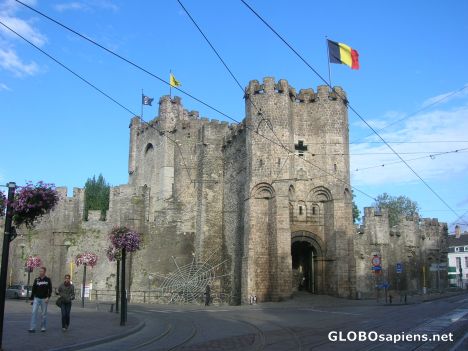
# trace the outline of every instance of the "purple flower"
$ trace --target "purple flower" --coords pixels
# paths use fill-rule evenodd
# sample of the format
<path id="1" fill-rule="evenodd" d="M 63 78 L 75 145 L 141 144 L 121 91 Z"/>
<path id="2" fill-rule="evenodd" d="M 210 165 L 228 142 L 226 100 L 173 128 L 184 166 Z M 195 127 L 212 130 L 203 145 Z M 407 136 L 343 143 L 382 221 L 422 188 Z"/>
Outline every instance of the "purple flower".
<path id="1" fill-rule="evenodd" d="M 124 249 L 128 252 L 133 252 L 139 250 L 141 243 L 142 239 L 140 234 L 126 227 L 120 226 L 122 227 L 114 227 L 110 233 L 109 238 L 113 247 L 118 250 Z"/>
<path id="2" fill-rule="evenodd" d="M 40 181 L 35 185 L 28 181 L 25 186 L 19 188 L 15 195 L 15 199 L 11 205 L 13 210 L 14 221 L 17 226 L 24 224 L 29 227 L 33 226 L 34 221 L 38 218 L 51 211 L 59 201 L 59 195 L 53 184 L 49 184 Z M 0 195 L 0 203 L 2 202 Z"/>
<path id="3" fill-rule="evenodd" d="M 92 267 L 96 265 L 98 257 L 97 255 L 93 253 L 86 252 L 84 253 L 76 255 L 75 262 L 77 266 L 83 265 L 90 266 Z"/>
<path id="4" fill-rule="evenodd" d="M 28 270 L 31 271 L 35 268 L 40 267 L 42 264 L 42 262 L 39 256 L 29 256 L 26 261 L 25 265 Z"/>
<path id="5" fill-rule="evenodd" d="M 5 195 L 1 190 L 0 192 L 0 217 L 3 217 L 5 215 L 5 211 L 7 200 Z"/>
<path id="6" fill-rule="evenodd" d="M 121 258 L 121 250 L 114 248 L 116 247 L 109 246 L 107 250 L 106 249 L 106 254 L 109 260 L 109 261 L 113 261 L 120 260 Z"/>

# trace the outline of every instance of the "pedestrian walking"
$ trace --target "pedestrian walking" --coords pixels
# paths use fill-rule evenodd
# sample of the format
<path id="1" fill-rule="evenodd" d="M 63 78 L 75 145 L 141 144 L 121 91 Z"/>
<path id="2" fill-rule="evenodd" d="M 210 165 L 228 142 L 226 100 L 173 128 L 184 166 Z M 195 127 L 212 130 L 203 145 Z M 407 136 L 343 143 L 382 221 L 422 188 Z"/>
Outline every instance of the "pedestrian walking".
<path id="1" fill-rule="evenodd" d="M 41 309 L 41 332 L 45 332 L 47 325 L 47 311 L 48 303 L 52 293 L 52 283 L 50 278 L 46 276 L 46 267 L 41 267 L 39 270 L 39 276 L 34 281 L 32 288 L 32 292 L 30 298 L 32 306 L 32 314 L 29 332 L 34 333 L 36 330 L 36 325 L 37 313 L 40 306 Z"/>
<path id="2" fill-rule="evenodd" d="M 70 280 L 71 276 L 67 273 L 64 278 L 65 278 L 64 282 L 59 286 L 58 291 L 60 302 L 62 326 L 62 330 L 65 331 L 69 328 L 70 322 L 70 314 L 71 310 L 72 302 L 75 298 L 75 290 L 73 285 Z"/>
<path id="3" fill-rule="evenodd" d="M 205 298 L 205 306 L 208 306 L 210 302 L 211 298 L 211 289 L 209 285 L 206 285 L 205 294 L 204 292 Z"/>

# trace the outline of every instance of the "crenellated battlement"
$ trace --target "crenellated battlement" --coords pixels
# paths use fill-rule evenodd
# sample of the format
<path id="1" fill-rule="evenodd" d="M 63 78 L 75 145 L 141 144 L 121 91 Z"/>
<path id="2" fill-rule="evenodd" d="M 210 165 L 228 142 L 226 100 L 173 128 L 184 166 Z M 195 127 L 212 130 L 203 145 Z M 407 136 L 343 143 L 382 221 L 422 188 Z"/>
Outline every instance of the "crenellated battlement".
<path id="1" fill-rule="evenodd" d="M 297 103 L 313 103 L 313 102 L 330 100 L 334 101 L 340 99 L 347 104 L 347 99 L 345 91 L 340 86 L 333 87 L 332 92 L 327 85 L 322 85 L 317 87 L 317 93 L 311 88 L 301 89 L 297 94 L 295 88 L 289 85 L 288 80 L 280 79 L 277 83 L 273 77 L 265 77 L 262 84 L 257 80 L 251 80 L 245 90 L 245 98 L 248 99 L 256 95 L 271 95 L 276 94 L 289 96 L 291 101 Z"/>
<path id="2" fill-rule="evenodd" d="M 245 121 L 241 122 L 243 123 L 237 124 L 233 124 L 229 125 L 229 128 L 223 138 L 223 147 L 227 147 L 232 144 L 232 143 L 237 137 L 243 133 L 246 127 L 245 125 Z"/>

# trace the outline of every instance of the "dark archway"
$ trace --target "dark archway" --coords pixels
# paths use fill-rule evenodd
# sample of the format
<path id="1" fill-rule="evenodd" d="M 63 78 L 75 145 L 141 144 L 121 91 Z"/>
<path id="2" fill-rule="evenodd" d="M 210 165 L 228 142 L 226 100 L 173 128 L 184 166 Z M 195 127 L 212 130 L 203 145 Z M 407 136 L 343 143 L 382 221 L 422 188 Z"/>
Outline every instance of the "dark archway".
<path id="1" fill-rule="evenodd" d="M 322 240 L 313 233 L 305 231 L 301 231 L 292 233 L 291 247 L 292 267 L 294 289 L 311 292 L 312 293 L 322 293 L 323 287 L 323 265 Z"/>
<path id="2" fill-rule="evenodd" d="M 309 242 L 305 241 L 297 241 L 292 244 L 291 250 L 292 260 L 292 265 L 293 271 L 297 272 L 300 281 L 296 281 L 297 286 L 298 290 L 308 291 L 314 294 L 317 290 L 316 289 L 314 269 L 315 264 L 314 259 L 317 255 L 313 247 Z"/>

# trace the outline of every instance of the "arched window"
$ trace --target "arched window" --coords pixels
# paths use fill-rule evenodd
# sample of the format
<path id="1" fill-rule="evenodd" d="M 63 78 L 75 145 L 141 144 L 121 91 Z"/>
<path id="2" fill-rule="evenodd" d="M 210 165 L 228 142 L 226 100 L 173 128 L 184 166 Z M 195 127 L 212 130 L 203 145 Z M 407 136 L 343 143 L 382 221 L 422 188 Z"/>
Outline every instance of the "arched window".
<path id="1" fill-rule="evenodd" d="M 154 149 L 153 145 L 151 144 L 153 143 L 148 143 L 145 148 L 145 156 L 149 153 L 147 152 L 152 152 Z"/>

